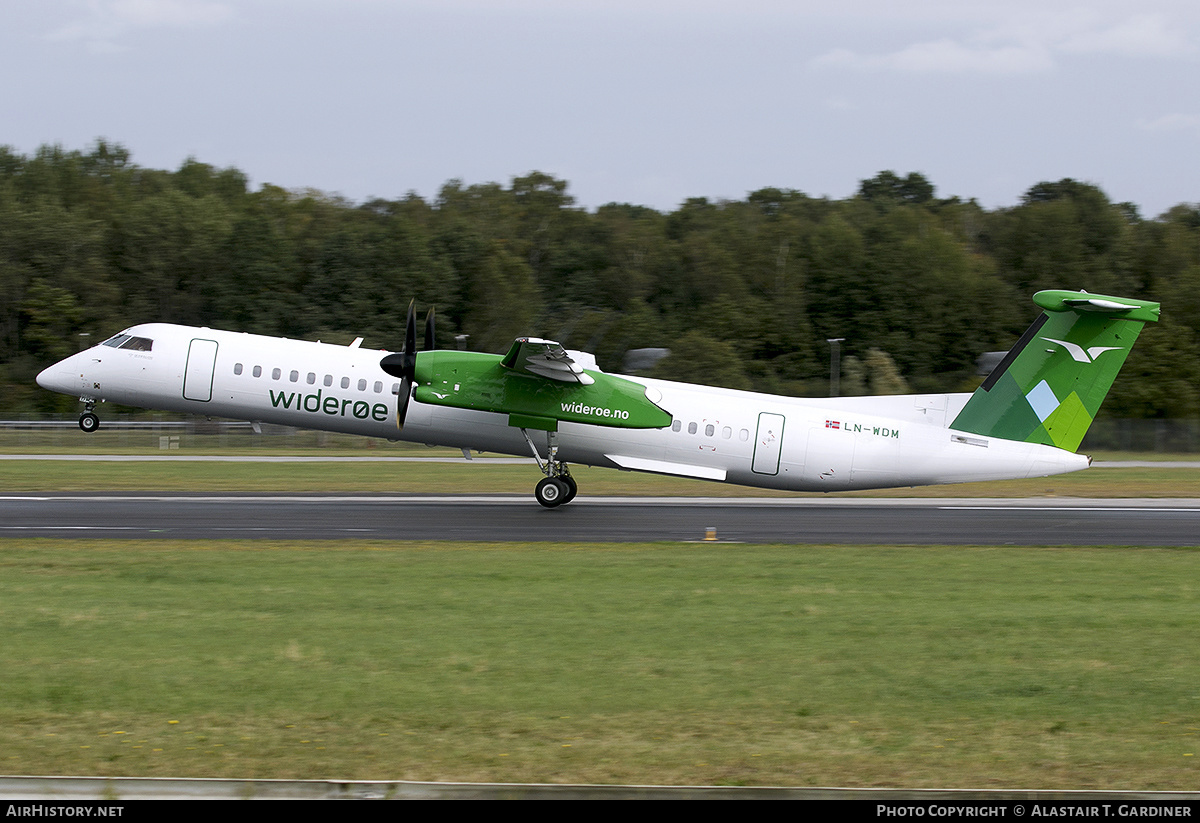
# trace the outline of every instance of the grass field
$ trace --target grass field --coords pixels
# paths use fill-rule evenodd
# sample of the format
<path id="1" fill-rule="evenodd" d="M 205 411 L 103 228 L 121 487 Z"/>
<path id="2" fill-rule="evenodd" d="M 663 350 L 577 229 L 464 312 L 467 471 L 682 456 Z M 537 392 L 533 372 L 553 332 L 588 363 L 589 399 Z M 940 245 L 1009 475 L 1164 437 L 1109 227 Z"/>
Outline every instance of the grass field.
<path id="1" fill-rule="evenodd" d="M 1200 659 L 1195 653 L 1195 628 L 1200 622 L 1200 550 L 1122 549 L 606 545 L 230 543 L 7 540 L 0 555 L 0 755 L 3 773 L 760 785 L 1194 789 L 1200 777 Z"/>
<path id="2" fill-rule="evenodd" d="M 1200 779 L 1200 656 L 1194 654 L 1200 611 L 1200 551 L 1192 549 L 641 545 L 0 540 L 0 773 L 750 785 L 1194 789 Z M 534 467 L 459 464 L 82 463 L 2 461 L 0 490 L 124 489 L 527 493 L 538 475 Z M 1196 497 L 1200 471 L 1188 468 L 1100 469 L 1042 480 L 898 490 L 891 494 Z M 582 494 L 765 494 L 762 490 L 580 468 Z"/>

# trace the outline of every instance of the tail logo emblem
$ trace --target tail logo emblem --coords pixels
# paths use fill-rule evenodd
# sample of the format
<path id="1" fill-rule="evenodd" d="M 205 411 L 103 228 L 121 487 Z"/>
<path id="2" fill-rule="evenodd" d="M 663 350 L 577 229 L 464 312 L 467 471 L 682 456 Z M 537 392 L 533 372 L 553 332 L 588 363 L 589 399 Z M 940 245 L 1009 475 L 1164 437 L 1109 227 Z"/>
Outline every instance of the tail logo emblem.
<path id="1" fill-rule="evenodd" d="M 1085 351 L 1082 347 L 1077 344 L 1066 341 L 1043 337 L 1042 339 L 1063 346 L 1075 361 L 1083 363 L 1093 363 L 1100 354 L 1109 351 L 1119 350 L 1121 347 L 1108 347 L 1098 346 L 1090 347 Z"/>

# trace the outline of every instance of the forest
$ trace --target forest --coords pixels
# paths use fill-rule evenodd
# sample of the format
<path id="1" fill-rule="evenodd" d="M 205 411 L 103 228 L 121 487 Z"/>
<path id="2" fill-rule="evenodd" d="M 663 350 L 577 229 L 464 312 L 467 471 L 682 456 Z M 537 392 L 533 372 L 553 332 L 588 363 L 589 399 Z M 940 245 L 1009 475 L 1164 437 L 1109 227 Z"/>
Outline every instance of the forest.
<path id="1" fill-rule="evenodd" d="M 358 203 L 315 190 L 286 190 L 267 183 L 252 191 L 245 173 L 189 159 L 174 171 L 141 168 L 123 146 L 100 141 L 84 152 L 44 145 L 29 157 L 0 146 L 0 414 L 74 412 L 76 401 L 38 389 L 33 377 L 48 364 L 138 322 L 165 321 L 344 344 L 361 335 L 369 348 L 401 348 L 408 301 L 437 310 L 439 346 L 502 352 L 517 335 L 540 335 L 596 354 L 602 369 L 619 372 L 628 350 L 663 346 L 672 352 L 644 375 L 797 396 L 824 396 L 830 391 L 830 338 L 842 338 L 840 394 L 964 391 L 979 385 L 979 355 L 1009 348 L 1037 313 L 1029 297 L 1039 289 L 1063 288 L 1162 301 L 1162 321 L 1145 329 L 1104 409 L 1109 418 L 1190 419 L 1200 416 L 1200 204 L 1182 204 L 1151 218 L 1130 203 L 1114 203 L 1095 185 L 1070 179 L 1032 184 L 1016 206 L 987 210 L 973 200 L 940 197 L 923 174 L 883 171 L 861 182 L 855 195 L 838 201 L 792 189 L 762 188 L 737 201 L 692 197 L 670 212 L 616 202 L 591 210 L 576 206 L 567 181 L 534 171 L 503 184 L 447 181 L 432 201 L 416 195 Z"/>

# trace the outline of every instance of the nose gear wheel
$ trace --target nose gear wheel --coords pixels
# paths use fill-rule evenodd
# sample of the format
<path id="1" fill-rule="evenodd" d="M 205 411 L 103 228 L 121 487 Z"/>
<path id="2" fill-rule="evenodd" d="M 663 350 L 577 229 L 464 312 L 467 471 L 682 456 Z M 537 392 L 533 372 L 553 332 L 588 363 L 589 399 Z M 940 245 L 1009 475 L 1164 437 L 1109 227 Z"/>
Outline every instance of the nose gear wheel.
<path id="1" fill-rule="evenodd" d="M 95 402 L 93 398 L 85 396 L 80 398 L 84 403 L 84 410 L 81 414 L 78 422 L 79 428 L 86 433 L 91 433 L 97 431 L 100 427 L 100 419 L 94 412 Z"/>

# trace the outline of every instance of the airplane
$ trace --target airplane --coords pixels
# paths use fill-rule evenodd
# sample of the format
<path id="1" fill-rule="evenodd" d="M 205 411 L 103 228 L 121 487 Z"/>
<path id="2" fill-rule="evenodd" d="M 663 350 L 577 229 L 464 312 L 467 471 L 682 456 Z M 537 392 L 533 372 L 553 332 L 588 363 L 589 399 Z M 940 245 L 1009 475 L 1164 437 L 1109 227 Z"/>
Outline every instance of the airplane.
<path id="1" fill-rule="evenodd" d="M 409 306 L 404 349 L 398 352 L 364 350 L 361 337 L 344 346 L 161 323 L 139 324 L 45 369 L 36 378 L 42 388 L 79 397 L 85 405 L 78 424 L 85 433 L 100 428 L 95 404 L 106 401 L 147 408 L 408 441 L 487 452 L 533 456 L 544 477 L 536 484 L 535 499 L 548 509 L 570 502 L 579 490 L 569 465 L 597 466 L 792 491 L 839 491 L 1048 476 L 1085 469 L 1092 460 L 1075 452 L 1143 326 L 1159 319 L 1159 303 L 1075 291 L 1049 290 L 1032 297 L 1043 312 L 974 393 L 827 398 L 796 398 L 604 373 L 590 354 L 567 350 L 557 342 L 531 337 L 517 338 L 505 355 L 436 349 L 433 310 L 426 316 L 424 350 L 417 351 L 415 307 Z"/>

